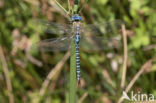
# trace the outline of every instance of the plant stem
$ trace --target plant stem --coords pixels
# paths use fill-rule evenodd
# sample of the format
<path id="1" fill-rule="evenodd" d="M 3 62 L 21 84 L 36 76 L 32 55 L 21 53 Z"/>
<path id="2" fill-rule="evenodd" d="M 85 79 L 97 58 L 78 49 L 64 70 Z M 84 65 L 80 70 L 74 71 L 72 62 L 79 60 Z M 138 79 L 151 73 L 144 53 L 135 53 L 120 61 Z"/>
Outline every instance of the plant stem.
<path id="1" fill-rule="evenodd" d="M 69 93 L 70 91 L 69 96 L 70 94 L 69 98 L 69 100 L 70 98 L 69 103 L 76 103 L 76 66 L 75 51 L 75 47 L 74 38 L 71 43 L 71 47 L 70 54 L 71 54 L 70 59 L 70 89 Z"/>
<path id="2" fill-rule="evenodd" d="M 12 88 L 11 79 L 9 75 L 9 71 L 7 63 L 5 56 L 3 52 L 3 50 L 0 44 L 0 62 L 2 62 L 2 68 L 4 72 L 4 77 L 5 75 L 7 89 L 8 91 L 9 103 L 14 103 L 14 97 Z"/>
<path id="3" fill-rule="evenodd" d="M 57 5 L 67 14 L 68 14 L 68 12 L 64 7 L 63 8 L 59 2 L 56 1 L 58 0 L 54 0 Z"/>
<path id="4" fill-rule="evenodd" d="M 80 13 L 84 7 L 88 1 L 89 0 L 85 0 L 85 1 L 82 5 L 79 10 Z"/>

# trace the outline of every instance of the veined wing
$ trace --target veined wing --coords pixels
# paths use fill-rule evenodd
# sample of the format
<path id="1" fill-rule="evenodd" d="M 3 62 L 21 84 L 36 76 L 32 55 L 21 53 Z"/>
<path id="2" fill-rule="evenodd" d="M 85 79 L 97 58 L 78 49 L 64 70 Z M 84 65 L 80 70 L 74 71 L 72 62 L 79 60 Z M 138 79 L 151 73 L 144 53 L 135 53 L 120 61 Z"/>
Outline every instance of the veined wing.
<path id="1" fill-rule="evenodd" d="M 118 20 L 115 21 L 107 22 L 96 24 L 94 26 L 94 24 L 83 26 L 82 30 L 82 34 L 80 42 L 80 47 L 82 50 L 89 51 L 95 51 L 112 49 L 116 48 L 121 49 L 122 47 L 122 39 L 121 30 L 121 26 L 123 23 L 122 21 Z"/>
<path id="2" fill-rule="evenodd" d="M 107 22 L 93 25 L 88 25 L 81 27 L 82 34 L 81 35 L 80 45 L 80 49 L 85 50 L 94 51 L 108 49 L 116 48 L 120 48 L 122 45 L 120 32 L 121 24 L 123 24 L 122 22 L 117 20 L 118 21 Z M 68 36 L 66 37 L 60 38 L 56 38 L 48 39 L 41 41 L 35 46 L 43 51 L 64 51 L 68 49 L 71 41 L 74 36 Z M 46 22 L 44 21 L 41 23 L 48 25 L 44 27 L 46 28 L 46 29 L 49 33 L 60 34 L 66 34 L 73 33 L 73 30 L 71 25 L 62 24 L 58 24 L 50 22 Z"/>
<path id="3" fill-rule="evenodd" d="M 125 23 L 119 20 L 115 20 L 115 21 L 106 22 L 94 24 L 86 25 L 83 26 L 82 31 L 84 34 L 82 35 L 86 35 L 99 36 L 106 37 L 106 38 L 110 37 L 111 38 L 115 36 L 120 34 L 121 29 L 121 25 Z"/>
<path id="4" fill-rule="evenodd" d="M 80 28 L 83 33 L 85 33 L 85 35 L 93 34 L 95 36 L 100 36 L 107 33 L 112 34 L 114 35 L 115 33 L 118 34 L 115 32 L 119 32 L 121 28 L 121 25 L 124 24 L 122 21 L 118 20 L 115 21 L 107 22 L 95 24 L 82 25 Z M 37 25 L 41 28 L 42 31 L 46 33 L 53 34 L 57 35 L 58 33 L 58 36 L 62 36 L 68 34 L 72 34 L 74 32 L 73 27 L 73 25 L 71 24 L 57 24 L 59 23 L 50 22 L 42 20 L 36 20 Z M 109 36 L 111 36 L 110 34 Z"/>
<path id="5" fill-rule="evenodd" d="M 117 49 L 121 49 L 123 45 L 122 44 L 122 39 L 120 35 L 115 37 L 109 38 L 100 37 L 94 36 L 82 36 L 80 40 L 80 49 L 83 51 L 92 51 L 90 52 L 95 51 L 110 50 Z"/>
<path id="6" fill-rule="evenodd" d="M 70 48 L 70 44 L 73 37 L 74 36 L 68 36 L 60 38 L 55 38 L 47 39 L 40 41 L 31 47 L 37 49 L 38 49 L 42 51 L 65 51 L 69 49 Z"/>
<path id="7" fill-rule="evenodd" d="M 81 36 L 80 43 L 80 50 L 85 51 L 92 51 L 90 52 L 98 51 L 107 50 L 111 50 L 115 48 L 117 49 L 121 49 L 122 45 L 122 41 L 120 36 L 112 38 L 106 38 L 91 36 Z M 71 40 L 75 38 L 74 37 L 72 34 L 72 36 L 68 36 L 61 38 L 55 38 L 47 39 L 40 41 L 34 45 L 33 44 L 32 49 L 38 49 L 42 51 L 65 51 L 70 49 L 71 44 Z"/>
<path id="8" fill-rule="evenodd" d="M 61 24 L 53 22 L 46 21 L 42 20 L 36 20 L 36 22 L 37 24 L 44 33 L 52 34 L 60 36 L 70 34 L 72 34 L 73 31 L 72 24 Z"/>

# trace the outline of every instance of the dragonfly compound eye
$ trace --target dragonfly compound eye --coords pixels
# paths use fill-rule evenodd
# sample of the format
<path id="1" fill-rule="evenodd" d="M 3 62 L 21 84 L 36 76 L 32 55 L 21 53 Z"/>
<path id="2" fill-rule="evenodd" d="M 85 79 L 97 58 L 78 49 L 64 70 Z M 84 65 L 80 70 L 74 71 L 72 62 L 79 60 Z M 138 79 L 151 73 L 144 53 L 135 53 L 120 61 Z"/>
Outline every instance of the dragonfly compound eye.
<path id="1" fill-rule="evenodd" d="M 76 14 L 72 17 L 72 21 L 81 21 L 82 19 L 82 17 Z"/>

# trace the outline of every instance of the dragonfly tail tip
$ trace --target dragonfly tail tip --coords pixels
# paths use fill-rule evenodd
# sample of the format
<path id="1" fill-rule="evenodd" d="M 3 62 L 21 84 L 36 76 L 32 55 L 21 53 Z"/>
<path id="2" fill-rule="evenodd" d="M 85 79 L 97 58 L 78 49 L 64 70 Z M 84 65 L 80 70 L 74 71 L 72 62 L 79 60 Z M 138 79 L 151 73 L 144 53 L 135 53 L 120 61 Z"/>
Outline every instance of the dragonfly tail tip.
<path id="1" fill-rule="evenodd" d="M 81 84 L 80 79 L 78 82 L 78 86 L 82 85 Z"/>

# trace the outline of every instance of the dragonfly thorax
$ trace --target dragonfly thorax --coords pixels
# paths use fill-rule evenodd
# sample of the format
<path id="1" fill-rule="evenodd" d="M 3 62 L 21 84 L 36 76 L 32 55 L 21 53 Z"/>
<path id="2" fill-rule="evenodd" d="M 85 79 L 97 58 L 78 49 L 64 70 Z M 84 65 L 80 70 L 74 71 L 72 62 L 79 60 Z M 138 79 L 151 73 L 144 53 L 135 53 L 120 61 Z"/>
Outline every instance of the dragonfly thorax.
<path id="1" fill-rule="evenodd" d="M 74 35 L 80 35 L 81 31 L 81 23 L 78 21 L 76 21 L 74 22 L 73 23 Z"/>

